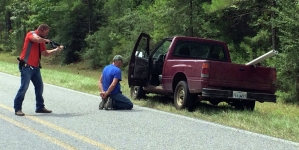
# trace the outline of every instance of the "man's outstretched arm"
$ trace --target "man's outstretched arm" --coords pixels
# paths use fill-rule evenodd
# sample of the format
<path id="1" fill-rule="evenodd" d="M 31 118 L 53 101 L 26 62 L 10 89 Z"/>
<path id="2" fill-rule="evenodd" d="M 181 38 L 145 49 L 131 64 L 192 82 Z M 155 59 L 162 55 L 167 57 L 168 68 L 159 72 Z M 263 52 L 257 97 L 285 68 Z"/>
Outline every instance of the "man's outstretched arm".
<path id="1" fill-rule="evenodd" d="M 58 51 L 61 51 L 63 48 L 63 46 L 59 46 L 54 49 L 50 50 L 45 50 L 41 52 L 42 55 L 46 57 L 49 56 Z"/>

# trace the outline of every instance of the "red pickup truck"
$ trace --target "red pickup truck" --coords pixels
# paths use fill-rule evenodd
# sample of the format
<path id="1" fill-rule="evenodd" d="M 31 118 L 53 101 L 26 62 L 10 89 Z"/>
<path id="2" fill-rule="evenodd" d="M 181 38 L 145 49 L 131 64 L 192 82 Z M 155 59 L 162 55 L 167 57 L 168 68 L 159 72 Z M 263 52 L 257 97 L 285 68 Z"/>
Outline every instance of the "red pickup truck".
<path id="1" fill-rule="evenodd" d="M 131 91 L 131 97 L 135 99 L 143 98 L 147 93 L 151 93 L 174 96 L 174 106 L 178 109 L 191 108 L 196 100 L 202 100 L 209 101 L 212 105 L 217 105 L 221 102 L 226 102 L 238 109 L 245 110 L 243 109 L 254 110 L 256 101 L 263 102 L 276 102 L 276 69 L 274 68 L 251 65 L 235 64 L 231 62 L 229 51 L 225 42 L 215 40 L 193 37 L 179 36 L 175 36 L 171 38 L 166 38 L 154 49 L 150 52 L 150 36 L 144 33 L 141 33 L 132 52 L 129 64 L 128 81 Z"/>

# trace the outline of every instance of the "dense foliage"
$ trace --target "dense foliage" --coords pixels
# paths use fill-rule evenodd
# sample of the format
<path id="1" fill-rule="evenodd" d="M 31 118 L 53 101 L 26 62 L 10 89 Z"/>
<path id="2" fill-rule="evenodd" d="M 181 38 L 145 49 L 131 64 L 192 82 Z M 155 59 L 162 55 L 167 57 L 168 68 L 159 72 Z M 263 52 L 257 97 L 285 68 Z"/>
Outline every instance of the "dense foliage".
<path id="1" fill-rule="evenodd" d="M 277 68 L 277 85 L 278 90 L 277 94 L 286 102 L 297 103 L 299 99 L 299 61 L 297 47 L 299 46 L 298 41 L 299 30 L 298 0 L 189 0 L 78 0 L 74 0 L 70 1 L 64 0 L 0 0 L 0 51 L 15 53 L 19 53 L 23 43 L 23 39 L 26 32 L 32 30 L 40 23 L 47 23 L 51 28 L 49 38 L 68 46 L 59 60 L 63 64 L 67 64 L 82 61 L 88 62 L 91 68 L 100 68 L 110 62 L 114 54 L 121 54 L 128 59 L 136 39 L 140 32 L 145 32 L 151 35 L 153 39 L 153 45 L 163 38 L 175 35 L 180 35 L 193 36 L 216 39 L 224 41 L 228 43 L 234 63 L 245 63 L 273 49 L 278 50 L 280 55 L 267 60 L 261 64 Z"/>

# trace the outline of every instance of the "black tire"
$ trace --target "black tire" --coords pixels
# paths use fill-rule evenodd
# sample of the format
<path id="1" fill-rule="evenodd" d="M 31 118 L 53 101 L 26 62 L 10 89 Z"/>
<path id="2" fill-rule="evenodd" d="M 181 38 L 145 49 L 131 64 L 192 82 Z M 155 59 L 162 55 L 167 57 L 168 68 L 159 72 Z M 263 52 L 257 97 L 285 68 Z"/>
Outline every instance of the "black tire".
<path id="1" fill-rule="evenodd" d="M 234 104 L 236 109 L 241 110 L 248 110 L 253 111 L 255 107 L 255 101 L 241 100 L 237 102 L 234 103 L 236 104 Z"/>
<path id="2" fill-rule="evenodd" d="M 245 104 L 245 109 L 248 110 L 253 111 L 254 110 L 256 101 L 246 101 L 244 102 Z"/>
<path id="3" fill-rule="evenodd" d="M 176 86 L 174 94 L 174 100 L 175 108 L 178 109 L 178 110 L 187 108 L 187 109 L 191 108 L 193 95 L 189 92 L 189 90 L 188 85 L 186 81 L 180 81 Z"/>
<path id="4" fill-rule="evenodd" d="M 130 90 L 130 94 L 131 98 L 135 100 L 139 100 L 143 98 L 145 98 L 146 94 L 145 91 L 144 91 L 142 86 L 131 86 Z"/>
<path id="5" fill-rule="evenodd" d="M 217 105 L 221 102 L 220 101 L 214 100 L 210 100 L 209 103 L 215 106 L 219 106 Z"/>

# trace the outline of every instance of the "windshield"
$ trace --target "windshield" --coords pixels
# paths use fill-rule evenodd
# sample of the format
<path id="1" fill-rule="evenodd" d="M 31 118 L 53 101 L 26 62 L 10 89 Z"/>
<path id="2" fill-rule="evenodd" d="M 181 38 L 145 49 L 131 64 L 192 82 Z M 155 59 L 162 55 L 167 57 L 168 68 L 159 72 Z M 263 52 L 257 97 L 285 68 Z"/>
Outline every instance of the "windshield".
<path id="1" fill-rule="evenodd" d="M 157 49 L 155 53 L 154 53 L 152 58 L 156 59 L 161 55 L 165 55 L 167 53 L 171 43 L 171 40 L 165 40 L 164 43 L 163 41 L 161 45 L 160 43 L 160 45 Z"/>

